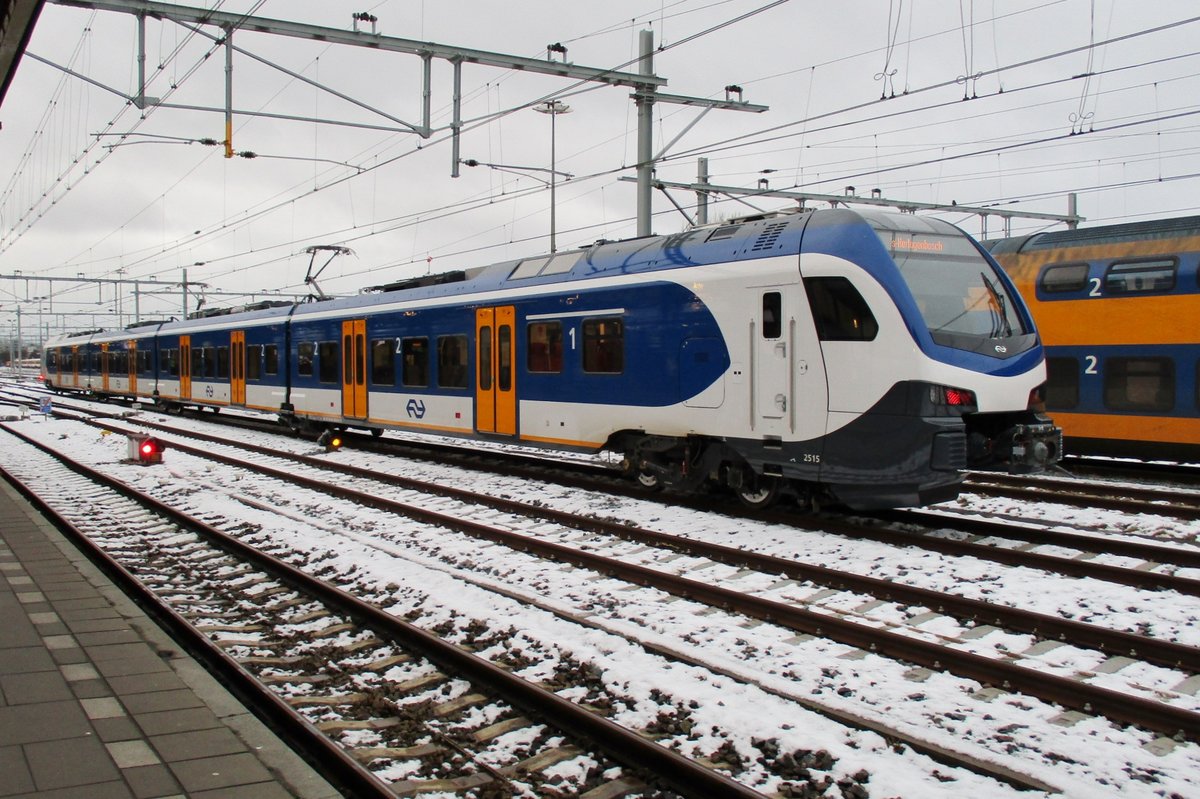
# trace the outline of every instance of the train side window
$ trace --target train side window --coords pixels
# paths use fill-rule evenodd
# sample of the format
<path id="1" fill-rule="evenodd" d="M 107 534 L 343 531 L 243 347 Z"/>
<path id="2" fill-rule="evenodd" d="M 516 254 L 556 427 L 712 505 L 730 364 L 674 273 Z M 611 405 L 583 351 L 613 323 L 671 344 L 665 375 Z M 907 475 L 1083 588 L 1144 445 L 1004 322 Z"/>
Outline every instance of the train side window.
<path id="1" fill-rule="evenodd" d="M 878 324 L 865 300 L 851 282 L 846 277 L 813 277 L 804 280 L 818 336 L 821 340 L 836 341 L 872 341 L 878 333 Z"/>
<path id="2" fill-rule="evenodd" d="M 404 386 L 419 387 L 428 387 L 429 365 L 428 339 L 423 337 L 402 339 L 401 344 L 402 366 L 402 382 Z"/>
<path id="3" fill-rule="evenodd" d="M 481 326 L 478 331 L 478 346 L 479 350 L 478 365 L 479 372 L 478 385 L 480 391 L 492 391 L 492 359 L 491 352 L 492 330 L 490 326 Z"/>
<path id="4" fill-rule="evenodd" d="M 195 377 L 203 377 L 203 349 L 197 347 L 190 350 L 190 374 Z M 109 365 L 111 371 L 111 361 Z"/>
<path id="5" fill-rule="evenodd" d="M 216 377 L 220 379 L 228 379 L 230 367 L 230 350 L 228 346 L 216 347 Z"/>
<path id="6" fill-rule="evenodd" d="M 438 353 L 438 385 L 442 388 L 466 388 L 468 382 L 467 337 L 463 335 L 440 336 L 437 341 Z"/>
<path id="7" fill-rule="evenodd" d="M 582 327 L 583 349 L 583 370 L 588 373 L 618 374 L 624 371 L 624 333 L 622 320 L 617 318 L 584 320 Z"/>
<path id="8" fill-rule="evenodd" d="M 269 344 L 264 346 L 263 352 L 264 368 L 265 375 L 278 375 L 278 347 L 274 344 Z"/>
<path id="9" fill-rule="evenodd" d="M 203 359 L 204 369 L 203 373 L 206 377 L 215 378 L 218 373 L 218 357 L 216 348 L 212 347 L 205 347 L 203 350 Z"/>
<path id="10" fill-rule="evenodd" d="M 1115 410 L 1163 412 L 1171 410 L 1175 403 L 1175 373 L 1173 360 L 1165 357 L 1113 357 L 1107 359 L 1104 366 L 1104 401 L 1107 408 Z"/>
<path id="11" fill-rule="evenodd" d="M 146 374 L 151 374 L 153 371 L 153 353 L 148 350 L 139 350 L 138 354 L 139 362 L 139 372 Z"/>
<path id="12" fill-rule="evenodd" d="M 1174 288 L 1176 281 L 1177 263 L 1173 258 L 1146 261 L 1115 263 L 1109 267 L 1105 275 L 1105 292 L 1115 294 L 1168 291 Z"/>
<path id="13" fill-rule="evenodd" d="M 762 295 L 762 336 L 766 339 L 775 339 L 780 338 L 782 331 L 782 295 L 778 292 L 767 292 Z"/>
<path id="14" fill-rule="evenodd" d="M 529 372 L 542 373 L 558 373 L 562 371 L 562 355 L 563 331 L 561 322 L 536 322 L 528 324 L 527 333 L 527 368 Z"/>
<path id="15" fill-rule="evenodd" d="M 168 377 L 178 377 L 178 349 L 172 348 L 167 348 L 163 353 L 161 367 Z"/>
<path id="16" fill-rule="evenodd" d="M 395 386 L 395 346 L 394 339 L 381 339 L 371 341 L 372 376 L 371 381 L 373 385 L 388 386 Z"/>
<path id="17" fill-rule="evenodd" d="M 1048 357 L 1046 361 L 1047 371 L 1046 406 L 1048 410 L 1068 410 L 1077 407 L 1079 402 L 1080 373 L 1078 359 L 1070 357 Z"/>
<path id="18" fill-rule="evenodd" d="M 245 362 L 245 376 L 247 380 L 257 380 L 261 379 L 261 372 L 263 345 L 246 345 Z"/>
<path id="19" fill-rule="evenodd" d="M 1048 266 L 1043 270 L 1039 280 L 1039 285 L 1042 291 L 1048 293 L 1054 293 L 1075 292 L 1083 290 L 1086 286 L 1090 267 L 1085 263 L 1079 264 L 1057 264 Z"/>
<path id="20" fill-rule="evenodd" d="M 326 341 L 317 343 L 318 367 L 318 380 L 322 383 L 339 383 L 339 359 L 340 341 Z"/>
<path id="21" fill-rule="evenodd" d="M 306 342 L 298 344 L 297 353 L 297 363 L 298 375 L 311 377 L 313 374 L 313 365 L 315 358 L 316 344 Z"/>

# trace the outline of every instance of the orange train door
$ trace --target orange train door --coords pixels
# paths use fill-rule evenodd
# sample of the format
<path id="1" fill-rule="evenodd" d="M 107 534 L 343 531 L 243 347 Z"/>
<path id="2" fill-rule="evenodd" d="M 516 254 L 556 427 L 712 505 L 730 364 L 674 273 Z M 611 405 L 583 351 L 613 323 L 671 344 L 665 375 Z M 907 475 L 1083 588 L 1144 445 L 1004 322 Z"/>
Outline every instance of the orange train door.
<path id="1" fill-rule="evenodd" d="M 342 413 L 345 418 L 367 419 L 366 350 L 366 319 L 344 321 L 342 325 L 342 365 L 343 377 L 342 396 L 343 402 Z"/>
<path id="2" fill-rule="evenodd" d="M 515 385 L 516 378 L 514 365 L 515 333 L 515 308 L 511 306 L 476 309 L 476 338 L 478 370 L 476 396 L 476 428 L 478 432 L 514 436 L 517 431 L 517 407 Z"/>
<path id="3" fill-rule="evenodd" d="M 104 342 L 101 346 L 100 360 L 101 368 L 101 384 L 102 390 L 106 393 L 110 391 L 110 387 L 109 380 L 110 376 L 109 371 L 109 344 Z"/>
<path id="4" fill-rule="evenodd" d="M 179 341 L 178 367 L 180 383 L 179 392 L 179 399 L 184 400 L 191 398 L 191 376 L 192 366 L 190 342 L 190 336 L 181 335 Z"/>
<path id="5" fill-rule="evenodd" d="M 245 348 L 245 331 L 231 331 L 230 358 L 230 404 L 244 406 L 246 402 L 245 359 L 246 355 Z"/>
<path id="6" fill-rule="evenodd" d="M 127 342 L 128 389 L 129 393 L 136 398 L 137 394 L 138 353 L 137 348 L 137 343 L 134 339 Z"/>

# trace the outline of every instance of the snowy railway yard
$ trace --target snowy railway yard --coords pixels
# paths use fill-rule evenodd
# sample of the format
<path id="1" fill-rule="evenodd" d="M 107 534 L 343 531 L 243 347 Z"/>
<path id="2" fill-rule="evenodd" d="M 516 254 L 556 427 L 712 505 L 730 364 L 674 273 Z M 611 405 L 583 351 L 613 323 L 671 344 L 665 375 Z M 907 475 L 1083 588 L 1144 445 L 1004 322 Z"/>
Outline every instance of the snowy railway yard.
<path id="1" fill-rule="evenodd" d="M 697 759 L 765 796 L 925 797 L 930 796 L 1192 796 L 1200 792 L 1200 758 L 1194 722 L 1186 735 L 1147 729 L 935 668 L 920 665 L 622 578 L 372 507 L 170 447 L 176 434 L 160 434 L 168 447 L 165 463 L 146 468 L 126 462 L 126 439 L 70 419 L 34 414 L 5 423 L 0 467 L 33 486 L 53 472 L 50 457 L 12 434 L 16 432 L 210 523 L 399 617 L 506 666 L 528 682 L 550 684 L 565 671 L 587 675 L 587 689 L 570 684 L 561 693 L 689 758 Z M 346 449 L 327 454 L 311 442 L 143 411 L 113 423 L 134 430 L 141 419 L 178 427 L 182 445 L 187 428 L 421 481 L 819 566 L 1196 648 L 1199 599 L 1186 591 L 1156 590 L 837 534 L 820 529 L 822 515 L 806 519 L 810 529 L 520 478 Z M 1066 678 L 1200 718 L 1200 678 L 1193 669 L 1105 652 L 942 614 L 938 608 L 900 603 L 695 556 L 648 545 L 400 487 L 376 484 L 363 489 L 405 503 L 643 567 L 925 642 L 941 644 L 1050 677 Z M 1150 542 L 1196 553 L 1200 521 L 967 493 L 934 511 L 950 521 L 964 516 L 1026 520 L 1040 529 L 1088 534 L 1103 553 L 1105 540 Z M 1022 549 L 1199 580 L 1200 569 L 1041 544 Z M 565 795 L 607 765 L 584 752 L 546 766 L 541 779 Z M 302 697 L 320 692 L 312 683 L 279 681 L 279 689 L 317 725 L 332 710 Z M 399 785 L 420 770 L 414 758 L 392 758 L 371 765 L 381 779 Z M 359 681 L 406 684 L 417 676 L 406 666 L 367 670 Z M 382 747 L 383 735 L 368 728 L 337 733 L 345 747 Z M 529 746 L 527 728 L 497 736 L 488 758 Z M 85 518 L 94 511 L 77 499 L 56 510 Z M 362 487 L 363 479 L 324 472 L 326 482 Z M 625 795 L 671 795 L 652 785 Z M 258 654 L 253 641 L 237 640 L 247 657 Z M 204 443 L 214 453 L 230 448 Z"/>

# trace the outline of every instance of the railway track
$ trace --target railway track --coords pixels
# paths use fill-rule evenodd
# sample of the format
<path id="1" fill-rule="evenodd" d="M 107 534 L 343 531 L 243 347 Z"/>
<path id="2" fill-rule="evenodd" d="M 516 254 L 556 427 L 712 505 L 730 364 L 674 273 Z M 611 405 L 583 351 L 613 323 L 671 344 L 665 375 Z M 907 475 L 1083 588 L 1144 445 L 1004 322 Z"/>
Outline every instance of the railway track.
<path id="1" fill-rule="evenodd" d="M 566 664 L 548 687 L 512 675 L 510 664 L 490 662 L 262 551 L 227 533 L 59 453 L 30 466 L 31 475 L 4 475 L 83 540 L 95 544 L 93 554 L 159 605 L 159 615 L 174 618 L 176 628 L 192 628 L 194 644 L 208 650 L 208 662 L 220 662 L 222 673 L 253 694 L 255 706 L 299 741 L 341 782 L 353 784 L 355 793 L 374 796 L 411 796 L 434 791 L 463 792 L 489 786 L 505 795 L 618 797 L 660 786 L 670 795 L 760 797 L 758 792 L 652 741 L 646 731 L 627 729 L 555 692 L 578 690 L 603 707 L 603 691 Z M 561 765 L 589 761 L 566 780 Z M 471 645 L 485 650 L 492 642 L 480 635 Z M 547 769 L 556 766 L 557 783 L 550 783 Z M 514 735 L 525 742 L 513 747 Z"/>
<path id="2" fill-rule="evenodd" d="M 997 496 L 1057 503 L 1086 508 L 1102 508 L 1131 513 L 1148 513 L 1189 520 L 1200 519 L 1200 502 L 1194 492 L 1135 485 L 1107 483 L 1103 485 L 1091 484 L 1076 479 L 1046 476 L 1018 476 L 988 473 L 974 473 L 966 480 L 965 488 L 973 493 L 988 496 Z"/>
<path id="3" fill-rule="evenodd" d="M 1039 528 L 1016 520 L 990 520 L 921 511 L 895 511 L 878 514 L 879 522 L 834 514 L 814 516 L 786 508 L 749 512 L 725 498 L 651 493 L 620 477 L 612 467 L 586 462 L 549 462 L 539 457 L 493 449 L 474 451 L 460 446 L 399 441 L 349 433 L 346 437 L 354 450 L 416 458 L 536 480 L 632 498 L 647 499 L 702 512 L 731 513 L 804 530 L 834 533 L 857 539 L 869 539 L 896 546 L 914 546 L 948 555 L 976 557 L 1012 566 L 1022 566 L 1077 577 L 1088 577 L 1151 590 L 1173 590 L 1190 595 L 1200 595 L 1200 581 L 1171 571 L 1200 567 L 1200 549 L 1157 545 L 1104 535 L 1083 535 Z M 220 424 L 278 435 L 279 427 L 252 417 L 221 416 Z M 1095 555 L 1117 554 L 1140 562 L 1129 567 L 1093 561 Z M 1017 548 L 1026 544 L 1073 549 L 1077 553 L 1067 556 Z M 146 428 L 167 432 L 177 430 L 176 426 L 141 420 Z M 85 409 L 79 410 L 90 415 L 120 417 Z M 938 531 L 962 534 L 950 538 Z"/>
<path id="4" fill-rule="evenodd" d="M 872 619 L 869 611 L 858 612 L 857 605 L 879 604 L 877 600 L 868 595 L 866 603 L 860 600 L 853 603 L 854 611 L 847 611 L 845 602 L 839 609 L 836 599 L 832 605 L 824 611 L 833 615 L 839 620 L 862 626 L 874 624 L 879 624 L 878 619 Z M 821 575 L 810 572 L 806 574 L 799 572 L 793 573 L 780 573 L 785 578 L 782 582 L 806 580 L 819 582 L 818 590 L 813 593 L 830 593 L 830 586 L 838 586 L 841 576 L 835 573 Z M 1009 629 L 1015 629 L 1013 622 L 997 618 L 994 622 L 987 619 L 988 608 L 975 606 L 947 612 L 953 612 L 961 617 L 973 612 L 977 612 L 973 624 L 982 634 L 993 624 Z M 1187 670 L 1191 669 L 1191 655 L 1185 647 L 1181 652 L 1167 653 L 1161 657 L 1150 655 L 1144 655 L 1139 652 L 1136 659 L 1161 663 L 1165 665 L 1172 662 L 1177 666 Z M 712 550 L 705 556 L 714 562 L 728 562 L 736 565 L 739 570 L 744 570 L 749 567 L 749 561 L 744 557 L 748 553 L 726 552 L 722 553 L 718 550 Z M 832 590 L 843 590 L 858 591 L 864 594 L 874 594 L 883 593 L 887 589 L 888 585 L 880 585 L 878 580 L 872 587 L 868 578 L 867 584 L 852 588 L 833 588 Z M 1118 663 L 1127 656 L 1120 653 L 1118 649 L 1110 648 L 1126 646 L 1126 642 L 1111 644 L 1097 644 L 1097 646 L 1107 648 L 1114 656 L 1108 660 L 1114 663 Z M 676 555 L 686 552 L 689 557 L 702 557 L 699 552 L 679 547 L 677 543 L 671 552 Z M 828 635 L 828 629 L 831 624 L 823 619 L 817 621 L 818 625 L 813 632 Z M 912 595 L 900 601 L 916 604 L 923 601 L 931 601 L 931 597 L 923 597 Z M 955 640 L 953 635 L 945 635 L 941 643 L 953 646 L 962 644 Z M 769 561 L 761 567 L 773 571 L 779 568 L 781 564 Z M 584 527 L 588 529 L 595 529 L 597 519 L 584 520 Z M 734 560 L 722 561 L 722 559 L 736 554 L 743 555 L 741 562 Z M 611 567 L 598 562 L 597 570 L 604 569 L 606 574 L 612 572 Z M 797 598 L 788 601 L 807 601 L 807 598 L 801 600 L 802 590 L 791 594 Z M 864 642 L 859 651 L 870 652 L 872 644 Z M 903 626 L 898 624 L 880 625 L 893 631 Z M 715 602 L 715 606 L 719 606 L 723 602 L 733 607 L 726 599 L 718 598 Z M 200 454 L 210 454 L 206 450 L 212 451 L 213 447 L 205 447 Z M 1061 632 L 1057 635 L 1070 639 L 1070 633 Z M 1151 693 L 1160 689 L 1152 686 L 1148 686 Z M 802 632 L 803 628 L 797 627 L 790 627 L 798 632 Z M 877 644 L 874 651 L 884 653 Z M 618 527 L 628 527 L 628 525 L 618 522 Z M 985 679 L 981 681 L 993 684 L 991 679 Z M 943 669 L 953 672 L 954 670 L 941 665 Z M 932 666 L 937 667 L 940 661 L 934 661 Z M 688 586 L 685 590 L 690 593 L 692 587 Z M 632 531 L 639 534 L 648 531 Z M 704 566 L 699 566 L 698 570 L 704 570 Z M 324 461 L 324 458 L 312 459 Z M 778 623 L 771 616 L 773 623 Z M 539 518 L 546 519 L 545 514 Z M 327 467 L 328 462 L 321 465 Z M 813 602 L 813 606 L 817 606 L 817 602 Z M 245 455 L 240 460 L 245 461 Z M 379 493 L 377 490 L 369 493 Z M 1164 729 L 1164 734 L 1170 734 Z M 373 477 L 379 477 L 375 473 Z M 576 526 L 580 522 L 576 520 Z M 1048 640 L 1043 643 L 1050 643 Z M 912 662 L 906 659 L 905 662 Z M 1055 637 L 1052 633 L 1050 637 Z M 1181 654 L 1183 659 L 1179 659 Z M 1169 691 L 1163 694 L 1165 696 Z"/>
<path id="5" fill-rule="evenodd" d="M 932 642 L 899 624 L 883 630 L 847 613 L 834 614 L 823 608 L 804 609 L 716 584 L 694 580 L 664 569 L 656 557 L 648 568 L 570 544 L 557 543 L 523 531 L 521 521 L 531 516 L 574 530 L 598 532 L 660 549 L 666 557 L 682 553 L 793 580 L 813 581 L 827 588 L 866 593 L 884 601 L 899 601 L 922 609 L 935 608 L 978 624 L 995 624 L 1049 638 L 1183 670 L 1180 680 L 1200 671 L 1200 653 L 1194 648 L 936 592 L 917 589 L 811 566 L 792 560 L 761 556 L 663 534 L 479 494 L 345 466 L 238 443 L 239 454 L 223 454 L 211 448 L 174 443 L 176 449 L 346 499 L 594 571 L 785 626 L 798 633 L 828 637 L 841 643 L 999 686 L 1005 686 L 1065 706 L 1100 713 L 1120 722 L 1137 724 L 1167 734 L 1200 735 L 1200 722 L 1193 712 L 1139 697 L 1116 695 L 1069 678 L 1057 678 L 1039 671 L 1035 663 L 1020 663 L 1016 657 L 1001 658 L 953 649 L 944 641 Z M 329 477 L 330 471 L 350 475 L 357 481 L 370 480 L 502 511 L 516 518 L 504 523 L 479 523 L 461 510 L 430 510 L 429 503 L 411 497 L 404 501 L 387 498 L 385 491 L 370 485 L 343 486 Z M 302 474 L 287 461 L 296 461 L 321 472 Z M 245 456 L 247 452 L 277 461 L 275 466 Z M 233 444 L 210 436 L 212 443 Z"/>

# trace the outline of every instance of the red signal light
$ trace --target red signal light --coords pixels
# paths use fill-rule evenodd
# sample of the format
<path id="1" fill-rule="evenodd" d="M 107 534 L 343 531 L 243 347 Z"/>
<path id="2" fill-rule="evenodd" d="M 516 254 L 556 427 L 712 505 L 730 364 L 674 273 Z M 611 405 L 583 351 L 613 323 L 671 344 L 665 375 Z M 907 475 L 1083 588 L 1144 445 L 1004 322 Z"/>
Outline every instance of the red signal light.
<path id="1" fill-rule="evenodd" d="M 129 443 L 128 454 L 129 459 L 144 465 L 162 463 L 163 453 L 166 447 L 160 440 L 144 434 L 131 434 L 128 439 Z"/>

